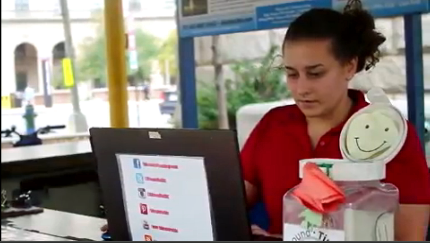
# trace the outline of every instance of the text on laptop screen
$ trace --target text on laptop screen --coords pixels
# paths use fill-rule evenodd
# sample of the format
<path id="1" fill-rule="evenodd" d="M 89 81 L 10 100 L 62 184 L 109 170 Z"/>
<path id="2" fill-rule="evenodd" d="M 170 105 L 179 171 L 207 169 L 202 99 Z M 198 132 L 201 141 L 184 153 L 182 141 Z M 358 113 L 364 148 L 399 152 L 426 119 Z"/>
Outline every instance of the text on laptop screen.
<path id="1" fill-rule="evenodd" d="M 211 215 L 211 208 L 204 161 L 202 157 L 136 155 L 116 154 L 120 175 L 126 215 L 131 239 L 135 241 L 213 241 L 214 237 Z"/>

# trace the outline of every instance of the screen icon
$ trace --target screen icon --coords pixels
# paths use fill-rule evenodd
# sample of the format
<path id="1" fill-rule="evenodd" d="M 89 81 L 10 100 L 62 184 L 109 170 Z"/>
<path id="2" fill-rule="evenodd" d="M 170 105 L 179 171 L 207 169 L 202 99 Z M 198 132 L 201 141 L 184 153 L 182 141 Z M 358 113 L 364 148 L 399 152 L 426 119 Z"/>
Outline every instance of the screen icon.
<path id="1" fill-rule="evenodd" d="M 140 210 L 141 214 L 146 215 L 148 214 L 148 209 L 146 204 L 140 204 Z"/>
<path id="2" fill-rule="evenodd" d="M 150 226 L 148 222 L 144 220 L 143 223 L 143 227 L 145 230 L 149 230 L 150 228 Z"/>
<path id="3" fill-rule="evenodd" d="M 143 188 L 138 188 L 138 193 L 140 198 L 145 199 L 146 197 L 146 190 Z"/>
<path id="4" fill-rule="evenodd" d="M 153 241 L 152 236 L 148 235 L 145 235 L 144 237 L 144 241 Z"/>
<path id="5" fill-rule="evenodd" d="M 133 159 L 134 168 L 139 169 L 141 169 L 141 163 L 139 159 L 135 158 L 136 159 Z"/>
<path id="6" fill-rule="evenodd" d="M 142 184 L 144 184 L 144 178 L 142 173 L 136 173 L 136 179 L 137 183 Z"/>

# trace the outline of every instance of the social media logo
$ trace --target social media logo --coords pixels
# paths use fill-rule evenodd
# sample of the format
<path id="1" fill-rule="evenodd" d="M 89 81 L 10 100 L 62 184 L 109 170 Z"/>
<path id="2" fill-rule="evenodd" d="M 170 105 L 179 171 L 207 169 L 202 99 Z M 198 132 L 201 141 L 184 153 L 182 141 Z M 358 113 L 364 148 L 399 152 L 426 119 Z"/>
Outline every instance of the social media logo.
<path id="1" fill-rule="evenodd" d="M 143 223 L 143 227 L 145 230 L 149 230 L 150 228 L 150 226 L 148 222 L 144 220 Z"/>
<path id="2" fill-rule="evenodd" d="M 137 183 L 142 184 L 144 184 L 144 178 L 142 173 L 136 173 L 136 179 Z"/>
<path id="3" fill-rule="evenodd" d="M 146 215 L 148 214 L 148 209 L 146 204 L 140 204 L 140 210 L 141 214 Z"/>
<path id="4" fill-rule="evenodd" d="M 145 235 L 144 237 L 144 241 L 153 241 L 152 236 L 148 235 Z"/>
<path id="5" fill-rule="evenodd" d="M 133 159 L 134 168 L 139 169 L 141 169 L 141 163 L 139 159 L 135 158 L 136 159 Z"/>
<path id="6" fill-rule="evenodd" d="M 143 188 L 138 188 L 138 193 L 140 198 L 145 199 L 146 197 L 146 190 Z"/>

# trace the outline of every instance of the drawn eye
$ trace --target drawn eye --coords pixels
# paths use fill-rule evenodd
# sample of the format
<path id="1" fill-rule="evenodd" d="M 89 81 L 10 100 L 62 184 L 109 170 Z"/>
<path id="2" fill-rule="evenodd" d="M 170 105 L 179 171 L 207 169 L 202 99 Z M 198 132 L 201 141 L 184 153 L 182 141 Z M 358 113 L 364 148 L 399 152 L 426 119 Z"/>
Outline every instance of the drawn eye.
<path id="1" fill-rule="evenodd" d="M 388 132 L 389 130 L 389 128 L 385 128 L 385 132 Z"/>
<path id="2" fill-rule="evenodd" d="M 366 124 L 365 129 L 368 129 L 369 127 L 369 125 L 367 125 Z"/>

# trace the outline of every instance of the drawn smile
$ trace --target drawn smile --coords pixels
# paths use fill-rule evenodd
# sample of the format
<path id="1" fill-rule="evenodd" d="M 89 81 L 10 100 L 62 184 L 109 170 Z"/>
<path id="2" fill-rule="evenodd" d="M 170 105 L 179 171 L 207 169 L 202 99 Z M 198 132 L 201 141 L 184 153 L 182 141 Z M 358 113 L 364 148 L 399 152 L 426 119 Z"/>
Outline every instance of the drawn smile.
<path id="1" fill-rule="evenodd" d="M 375 148 L 371 150 L 365 150 L 361 148 L 358 142 L 359 138 L 360 137 L 355 137 L 355 141 L 357 146 L 360 151 L 365 152 L 372 152 L 376 151 L 382 147 L 382 146 L 386 144 L 386 143 L 385 139 L 382 143 L 382 144 Z"/>

